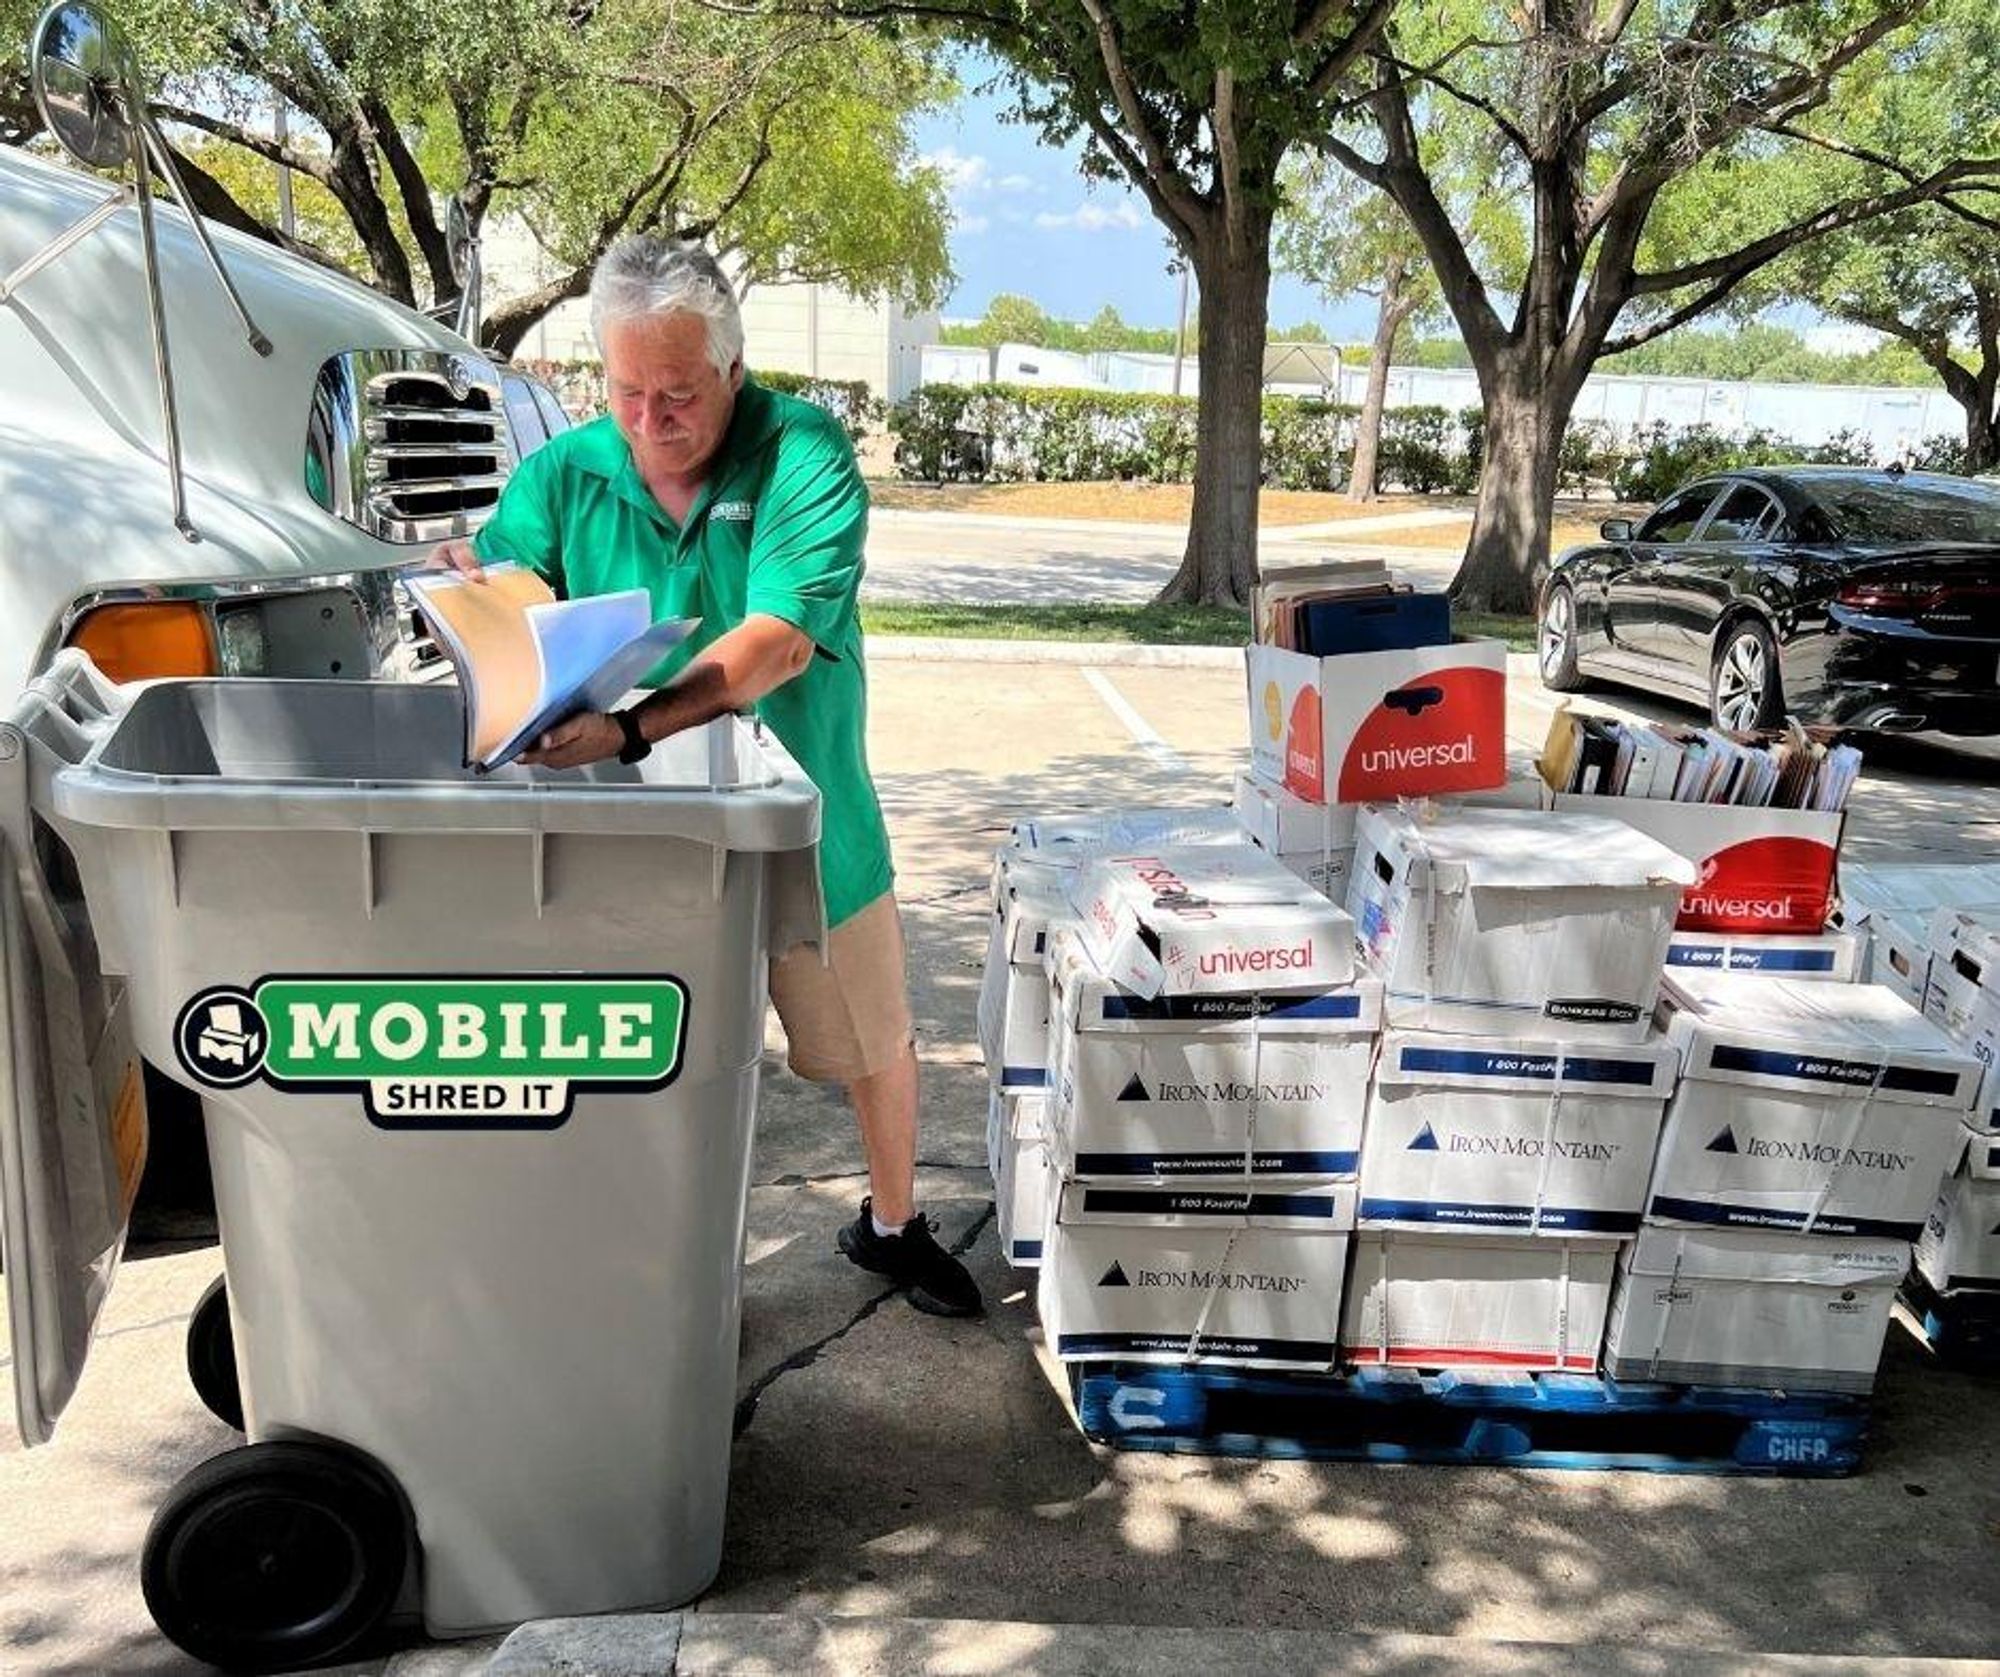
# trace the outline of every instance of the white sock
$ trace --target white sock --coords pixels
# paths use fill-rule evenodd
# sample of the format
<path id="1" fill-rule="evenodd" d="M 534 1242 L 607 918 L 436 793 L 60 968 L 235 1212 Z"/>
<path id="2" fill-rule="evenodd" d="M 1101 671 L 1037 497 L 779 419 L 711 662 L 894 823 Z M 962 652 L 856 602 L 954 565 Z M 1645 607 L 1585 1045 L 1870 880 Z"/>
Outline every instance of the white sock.
<path id="1" fill-rule="evenodd" d="M 878 1238 L 893 1238 L 900 1235 L 905 1225 L 899 1224 L 893 1225 L 884 1223 L 879 1217 L 875 1216 L 871 1208 L 870 1219 L 874 1232 Z"/>

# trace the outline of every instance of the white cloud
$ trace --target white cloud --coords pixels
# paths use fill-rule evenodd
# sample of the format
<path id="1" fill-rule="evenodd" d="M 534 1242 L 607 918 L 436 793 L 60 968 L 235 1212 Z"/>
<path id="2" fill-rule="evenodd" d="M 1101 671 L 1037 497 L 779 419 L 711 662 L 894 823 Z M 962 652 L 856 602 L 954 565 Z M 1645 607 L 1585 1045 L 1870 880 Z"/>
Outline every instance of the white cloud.
<path id="1" fill-rule="evenodd" d="M 1034 216 L 1035 225 L 1047 229 L 1073 228 L 1083 232 L 1098 232 L 1112 229 L 1135 230 L 1145 225 L 1146 217 L 1134 200 L 1127 197 L 1108 209 L 1099 204 L 1087 201 L 1072 211 L 1062 213 L 1042 212 Z"/>
<path id="2" fill-rule="evenodd" d="M 978 154 L 963 154 L 948 145 L 935 152 L 923 155 L 919 162 L 937 170 L 944 178 L 948 194 L 954 199 L 963 199 L 985 190 L 992 184 L 990 162 L 985 156 Z"/>
<path id="3" fill-rule="evenodd" d="M 983 214 L 957 215 L 953 224 L 955 232 L 965 235 L 975 235 L 983 233 L 991 226 L 991 218 Z"/>
<path id="4" fill-rule="evenodd" d="M 1004 193 L 1015 193 L 1034 192 L 1040 190 L 1030 176 L 1020 173 L 1011 173 L 997 179 L 993 183 L 995 190 Z"/>

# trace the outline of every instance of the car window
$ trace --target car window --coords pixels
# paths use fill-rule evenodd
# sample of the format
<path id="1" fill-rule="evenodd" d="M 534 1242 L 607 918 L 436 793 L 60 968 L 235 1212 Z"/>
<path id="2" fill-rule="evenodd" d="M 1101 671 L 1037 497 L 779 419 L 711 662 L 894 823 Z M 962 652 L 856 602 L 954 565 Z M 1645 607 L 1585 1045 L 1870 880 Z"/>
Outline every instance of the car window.
<path id="1" fill-rule="evenodd" d="M 552 438 L 571 428 L 573 423 L 550 389 L 536 382 L 531 387 L 549 435 Z"/>
<path id="2" fill-rule="evenodd" d="M 1741 543 L 1763 539 L 1781 522 L 1782 515 L 1773 498 L 1762 489 L 1750 484 L 1739 484 L 1729 490 L 1701 530 L 1699 541 L 1705 544 Z"/>
<path id="3" fill-rule="evenodd" d="M 518 376 L 502 376 L 503 396 L 518 455 L 524 459 L 547 441 L 547 434 L 531 386 Z"/>
<path id="4" fill-rule="evenodd" d="M 1688 541 L 1702 514 L 1716 496 L 1716 485 L 1707 484 L 1680 491 L 1658 507 L 1639 529 L 1637 539 L 1643 542 L 1665 543 Z"/>
<path id="5" fill-rule="evenodd" d="M 1889 545 L 1937 542 L 2000 543 L 2000 487 L 1969 480 L 1955 481 L 1933 478 L 1898 483 L 1877 479 L 1843 480 L 1824 478 L 1809 481 L 1809 493 L 1830 517 L 1842 537 L 1859 543 Z"/>

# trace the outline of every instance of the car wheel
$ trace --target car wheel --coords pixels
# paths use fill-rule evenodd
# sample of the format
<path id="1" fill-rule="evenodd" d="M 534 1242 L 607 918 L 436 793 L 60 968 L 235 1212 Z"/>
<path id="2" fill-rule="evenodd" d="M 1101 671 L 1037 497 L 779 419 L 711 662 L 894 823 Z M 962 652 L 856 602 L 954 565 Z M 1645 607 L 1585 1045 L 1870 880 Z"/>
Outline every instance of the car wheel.
<path id="1" fill-rule="evenodd" d="M 1718 728 L 1747 733 L 1779 726 L 1783 721 L 1785 706 L 1777 648 L 1772 636 L 1761 622 L 1746 617 L 1730 625 L 1719 639 L 1712 667 L 1710 690 L 1712 720 Z"/>
<path id="2" fill-rule="evenodd" d="M 1587 684 L 1579 669 L 1577 657 L 1577 612 L 1573 590 L 1566 584 L 1557 583 L 1547 589 L 1538 626 L 1538 654 L 1541 677 L 1546 688 L 1560 692 L 1582 691 Z"/>

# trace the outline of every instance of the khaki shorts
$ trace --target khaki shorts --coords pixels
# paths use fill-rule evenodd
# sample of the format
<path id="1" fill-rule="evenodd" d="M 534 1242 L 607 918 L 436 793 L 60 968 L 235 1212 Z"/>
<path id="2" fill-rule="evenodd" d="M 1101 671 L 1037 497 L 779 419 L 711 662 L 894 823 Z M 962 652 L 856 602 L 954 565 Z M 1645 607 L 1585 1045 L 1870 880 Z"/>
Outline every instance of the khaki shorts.
<path id="1" fill-rule="evenodd" d="M 830 931 L 825 961 L 818 947 L 799 944 L 770 965 L 770 994 L 787 1036 L 789 1068 L 797 1075 L 816 1082 L 849 1083 L 892 1067 L 914 1043 L 914 1028 L 908 1000 L 904 939 L 894 893 L 887 892 Z"/>

